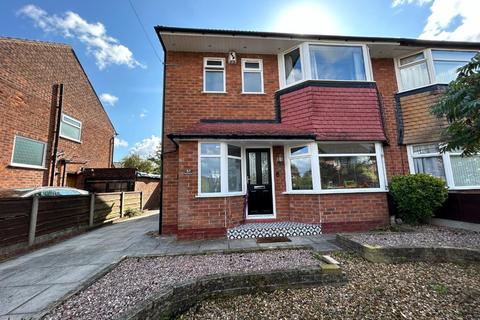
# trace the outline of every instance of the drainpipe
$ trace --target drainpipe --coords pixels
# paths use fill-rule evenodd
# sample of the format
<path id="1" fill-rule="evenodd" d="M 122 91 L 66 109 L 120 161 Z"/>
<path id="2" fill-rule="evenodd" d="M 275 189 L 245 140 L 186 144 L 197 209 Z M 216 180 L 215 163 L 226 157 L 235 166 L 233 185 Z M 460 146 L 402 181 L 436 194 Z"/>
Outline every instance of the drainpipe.
<path id="1" fill-rule="evenodd" d="M 56 121 L 54 134 L 53 149 L 52 161 L 51 168 L 51 173 L 49 185 L 53 186 L 57 161 L 58 149 L 58 143 L 60 131 L 60 126 L 63 104 L 63 95 L 64 87 L 62 83 L 57 86 L 57 92 Z"/>

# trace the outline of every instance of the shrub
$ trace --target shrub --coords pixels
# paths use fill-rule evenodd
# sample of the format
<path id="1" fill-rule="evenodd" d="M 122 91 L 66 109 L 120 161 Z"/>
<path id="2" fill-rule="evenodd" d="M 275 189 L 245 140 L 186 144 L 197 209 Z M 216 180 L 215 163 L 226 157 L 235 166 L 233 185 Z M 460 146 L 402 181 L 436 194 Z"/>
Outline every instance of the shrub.
<path id="1" fill-rule="evenodd" d="M 426 223 L 432 217 L 434 213 L 447 199 L 448 193 L 445 183 L 442 179 L 426 174 L 418 174 L 403 176 L 396 176 L 392 178 L 390 186 L 390 191 L 397 208 L 398 215 L 405 223 L 413 224 Z"/>
<path id="2" fill-rule="evenodd" d="M 124 216 L 130 218 L 141 214 L 142 213 L 139 209 L 131 208 L 126 208 L 124 212 Z"/>

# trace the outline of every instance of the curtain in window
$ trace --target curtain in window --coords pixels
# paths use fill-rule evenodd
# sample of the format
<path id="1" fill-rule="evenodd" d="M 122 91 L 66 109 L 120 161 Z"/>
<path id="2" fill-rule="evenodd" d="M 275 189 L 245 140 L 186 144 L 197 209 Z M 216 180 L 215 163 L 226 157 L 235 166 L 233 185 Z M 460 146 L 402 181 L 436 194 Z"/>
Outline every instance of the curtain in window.
<path id="1" fill-rule="evenodd" d="M 430 83 L 428 73 L 426 62 L 421 63 L 401 68 L 400 70 L 400 74 L 403 87 L 404 90 L 412 89 L 426 85 Z"/>
<path id="2" fill-rule="evenodd" d="M 463 157 L 459 156 L 452 156 L 450 158 L 455 186 L 480 186 L 480 155 L 473 156 L 469 157 Z"/>
<path id="3" fill-rule="evenodd" d="M 422 157 L 413 159 L 414 163 L 415 173 L 424 173 L 428 174 L 445 179 L 445 172 L 442 158 L 439 156 L 437 157 Z"/>

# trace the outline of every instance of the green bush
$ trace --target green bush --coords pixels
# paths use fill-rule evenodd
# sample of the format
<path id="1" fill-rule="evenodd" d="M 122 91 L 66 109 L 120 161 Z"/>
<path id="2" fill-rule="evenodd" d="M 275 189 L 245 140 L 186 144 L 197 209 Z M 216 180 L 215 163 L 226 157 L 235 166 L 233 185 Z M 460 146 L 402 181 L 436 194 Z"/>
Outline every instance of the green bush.
<path id="1" fill-rule="evenodd" d="M 138 209 L 132 208 L 126 208 L 124 212 L 124 216 L 130 218 L 141 214 L 143 212 Z"/>
<path id="2" fill-rule="evenodd" d="M 426 223 L 432 217 L 434 213 L 447 199 L 448 193 L 444 180 L 427 174 L 418 174 L 403 176 L 396 176 L 392 178 L 390 186 L 390 192 L 397 207 L 398 217 L 407 223 L 412 224 Z"/>

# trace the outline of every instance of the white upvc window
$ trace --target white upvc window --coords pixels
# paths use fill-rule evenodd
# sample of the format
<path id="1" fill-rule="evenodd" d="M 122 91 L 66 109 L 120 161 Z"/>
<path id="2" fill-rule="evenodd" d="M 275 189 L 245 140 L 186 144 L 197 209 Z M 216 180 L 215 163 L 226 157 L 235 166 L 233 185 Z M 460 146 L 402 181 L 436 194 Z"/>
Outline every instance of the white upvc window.
<path id="1" fill-rule="evenodd" d="M 421 51 L 395 59 L 398 86 L 401 91 L 405 91 L 423 87 L 433 84 L 447 84 L 457 78 L 457 69 L 468 63 L 479 51 L 465 50 L 427 49 Z"/>
<path id="2" fill-rule="evenodd" d="M 287 193 L 340 193 L 363 192 L 381 192 L 386 190 L 386 182 L 382 147 L 381 143 L 369 142 L 319 142 L 286 148 L 285 154 L 286 166 Z"/>
<path id="3" fill-rule="evenodd" d="M 61 117 L 60 130 L 60 137 L 67 139 L 72 140 L 76 142 L 81 142 L 81 138 L 82 122 L 72 117 L 62 113 Z"/>
<path id="4" fill-rule="evenodd" d="M 461 150 L 450 152 L 440 153 L 439 143 L 431 143 L 429 144 L 409 145 L 407 148 L 410 171 L 412 174 L 419 173 L 424 173 L 444 179 L 447 185 L 451 189 L 476 189 L 480 188 L 480 155 L 475 155 L 468 157 L 461 157 Z"/>
<path id="5" fill-rule="evenodd" d="M 11 160 L 11 166 L 39 169 L 45 169 L 45 161 L 47 145 L 46 143 L 17 135 L 14 138 L 14 141 Z"/>
<path id="6" fill-rule="evenodd" d="M 311 80 L 340 81 L 373 81 L 373 77 L 368 49 L 366 45 L 362 44 L 323 42 L 305 42 L 286 51 L 278 56 L 279 65 L 280 83 L 282 88 L 296 84 L 302 81 Z"/>
<path id="7" fill-rule="evenodd" d="M 243 177 L 244 167 L 244 151 L 242 147 L 234 144 L 219 142 L 199 142 L 198 166 L 199 170 L 198 179 L 198 195 L 202 197 L 215 196 L 213 197 L 235 195 L 243 195 L 245 190 Z"/>
<path id="8" fill-rule="evenodd" d="M 210 93 L 226 93 L 226 86 L 225 63 L 225 58 L 204 58 L 203 91 Z"/>
<path id="9" fill-rule="evenodd" d="M 242 93 L 247 94 L 260 94 L 264 93 L 263 70 L 263 63 L 262 59 L 241 59 L 242 67 Z"/>

